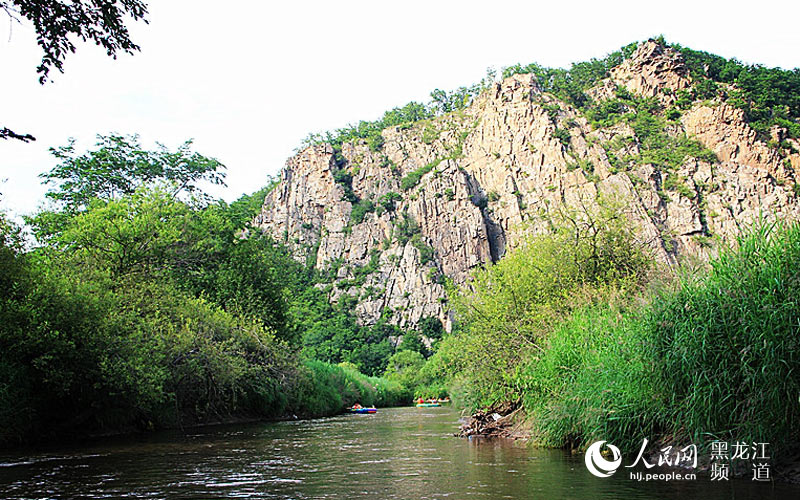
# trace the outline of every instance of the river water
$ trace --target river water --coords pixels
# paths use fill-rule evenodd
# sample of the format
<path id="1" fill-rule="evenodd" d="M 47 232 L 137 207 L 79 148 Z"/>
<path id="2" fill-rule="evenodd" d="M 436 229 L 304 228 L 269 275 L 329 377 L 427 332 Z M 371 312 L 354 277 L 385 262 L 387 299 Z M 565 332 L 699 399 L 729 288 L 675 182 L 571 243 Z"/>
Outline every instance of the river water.
<path id="1" fill-rule="evenodd" d="M 14 453 L 0 453 L 0 498 L 154 498 L 197 499 L 220 498 L 276 498 L 473 499 L 533 498 L 538 499 L 624 498 L 785 499 L 800 499 L 800 487 L 742 480 L 719 483 L 701 475 L 695 481 L 665 482 L 636 482 L 619 472 L 610 478 L 595 478 L 585 468 L 582 455 L 573 456 L 560 450 L 542 450 L 507 441 L 468 440 L 452 437 L 458 426 L 458 414 L 451 408 L 411 408 L 382 409 L 375 415 L 346 415 L 323 419 L 208 427 L 180 432 L 166 432 Z"/>

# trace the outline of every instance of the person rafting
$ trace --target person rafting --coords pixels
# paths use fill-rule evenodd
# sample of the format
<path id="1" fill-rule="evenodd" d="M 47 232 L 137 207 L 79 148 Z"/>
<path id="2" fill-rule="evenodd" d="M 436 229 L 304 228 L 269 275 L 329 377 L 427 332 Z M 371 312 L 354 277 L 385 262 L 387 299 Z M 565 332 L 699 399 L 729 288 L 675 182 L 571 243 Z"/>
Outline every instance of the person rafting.
<path id="1" fill-rule="evenodd" d="M 424 404 L 425 402 L 423 398 L 421 397 L 419 397 L 417 401 L 418 404 Z"/>
<path id="2" fill-rule="evenodd" d="M 358 409 L 362 409 L 363 407 L 360 403 L 356 402 L 353 406 L 352 408 L 358 410 Z"/>

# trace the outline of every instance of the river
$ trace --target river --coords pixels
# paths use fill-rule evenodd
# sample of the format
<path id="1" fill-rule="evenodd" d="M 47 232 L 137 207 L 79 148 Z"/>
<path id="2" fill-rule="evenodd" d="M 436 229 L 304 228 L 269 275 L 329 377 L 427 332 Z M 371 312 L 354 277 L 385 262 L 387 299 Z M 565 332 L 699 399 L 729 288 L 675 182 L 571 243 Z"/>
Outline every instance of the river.
<path id="1" fill-rule="evenodd" d="M 207 427 L 179 432 L 164 432 L 10 453 L 0 453 L 0 498 L 154 498 L 197 499 L 220 498 L 278 498 L 473 499 L 535 498 L 540 499 L 620 498 L 787 499 L 800 499 L 800 487 L 743 480 L 716 483 L 701 475 L 696 481 L 636 482 L 622 473 L 603 479 L 588 474 L 581 455 L 574 456 L 559 450 L 543 450 L 508 441 L 467 440 L 454 437 L 458 415 L 452 408 L 384 408 L 374 415 L 345 415 L 322 419 Z"/>

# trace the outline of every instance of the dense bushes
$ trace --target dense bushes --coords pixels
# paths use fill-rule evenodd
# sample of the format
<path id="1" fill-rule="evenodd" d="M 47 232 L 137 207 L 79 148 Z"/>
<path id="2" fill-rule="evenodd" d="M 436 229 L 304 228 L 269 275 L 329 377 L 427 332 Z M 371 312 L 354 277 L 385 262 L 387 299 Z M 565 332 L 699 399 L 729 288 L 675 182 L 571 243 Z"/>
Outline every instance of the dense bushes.
<path id="1" fill-rule="evenodd" d="M 776 125 L 787 128 L 791 137 L 800 137 L 800 71 L 775 68 L 768 68 L 758 65 L 746 65 L 734 59 L 728 59 L 702 51 L 697 51 L 675 44 L 670 45 L 682 53 L 695 84 L 694 91 L 698 98 L 713 98 L 722 90 L 717 87 L 716 82 L 734 85 L 732 92 L 726 92 L 729 102 L 744 110 L 746 119 L 750 124 L 762 137 L 766 139 L 770 127 Z M 711 92 L 702 90 L 712 88 Z"/>
<path id="2" fill-rule="evenodd" d="M 693 50 L 676 44 L 668 44 L 661 36 L 655 40 L 664 46 L 669 46 L 679 51 L 685 60 L 693 82 L 692 88 L 684 92 L 678 103 L 681 108 L 695 99 L 712 99 L 722 95 L 732 104 L 744 110 L 746 119 L 762 138 L 767 138 L 770 126 L 776 125 L 787 128 L 791 137 L 800 137 L 800 75 L 798 71 L 744 64 L 734 59 L 728 59 L 706 52 Z M 604 58 L 573 64 L 570 69 L 548 68 L 535 63 L 524 66 L 518 64 L 503 69 L 502 76 L 506 77 L 516 74 L 533 74 L 544 91 L 552 94 L 577 108 L 584 109 L 591 106 L 603 107 L 605 112 L 620 113 L 619 104 L 612 101 L 594 104 L 584 92 L 609 75 L 610 70 L 632 55 L 639 43 L 632 43 Z M 719 84 L 734 85 L 730 91 Z M 602 120 L 592 119 L 602 125 Z"/>
<path id="3" fill-rule="evenodd" d="M 712 163 L 718 162 L 716 154 L 695 140 L 670 130 L 669 116 L 674 109 L 664 109 L 655 98 L 634 97 L 620 88 L 616 90 L 619 98 L 591 104 L 584 110 L 594 127 L 606 127 L 622 122 L 629 124 L 637 136 L 628 140 L 636 141 L 638 148 L 635 154 L 617 153 L 625 144 L 622 138 L 604 143 L 610 160 L 615 167 L 625 169 L 631 164 L 650 164 L 659 169 L 674 169 L 680 167 L 689 157 Z"/>
<path id="4" fill-rule="evenodd" d="M 113 431 L 123 428 L 143 428 L 217 420 L 233 414 L 276 416 L 282 414 L 287 401 L 280 386 L 280 374 L 288 371 L 290 358 L 287 349 L 274 333 L 253 321 L 233 316 L 213 304 L 191 297 L 165 282 L 145 281 L 128 276 L 111 280 L 107 273 L 88 274 L 44 256 L 17 254 L 10 266 L 4 264 L 3 275 L 12 291 L 0 301 L 0 372 L 4 373 L 0 383 L 0 441 L 70 435 L 74 433 Z"/>
<path id="5" fill-rule="evenodd" d="M 299 328 L 284 296 L 303 284 L 275 281 L 275 268 L 290 269 L 284 253 L 274 251 L 273 243 L 256 238 L 229 243 L 211 238 L 220 247 L 209 254 L 187 230 L 194 214 L 179 202 L 163 200 L 158 190 L 95 205 L 86 212 L 68 219 L 51 246 L 25 253 L 13 227 L 3 221 L 0 283 L 6 291 L 0 301 L 0 442 L 7 442 L 219 421 L 233 416 L 278 417 L 290 413 L 311 416 L 335 413 L 356 401 L 384 406 L 407 402 L 411 396 L 407 389 L 395 383 L 362 375 L 354 369 L 301 360 Z M 360 335 L 351 345 L 359 354 L 349 358 L 381 374 L 392 349 L 386 331 L 378 344 Z M 389 326 L 361 327 L 353 323 L 353 330 L 369 335 Z M 209 259 L 199 266 L 194 258 L 195 251 Z M 170 209 L 157 210 L 153 200 Z M 132 209 L 143 202 L 146 209 Z"/>
<path id="6" fill-rule="evenodd" d="M 460 320 L 456 333 L 445 338 L 432 363 L 448 365 L 445 369 L 456 379 L 461 379 L 467 388 L 465 403 L 474 407 L 489 406 L 499 401 L 516 400 L 523 396 L 524 390 L 517 372 L 525 359 L 542 349 L 552 326 L 583 304 L 601 300 L 614 288 L 637 287 L 649 264 L 627 228 L 626 220 L 613 200 L 607 199 L 595 208 L 583 207 L 554 214 L 548 219 L 555 229 L 553 233 L 535 237 L 491 267 L 475 272 L 470 289 L 453 290 L 449 297 Z"/>
<path id="7" fill-rule="evenodd" d="M 431 171 L 439 162 L 432 162 L 421 167 L 409 173 L 401 179 L 400 186 L 402 190 L 407 191 L 411 189 L 417 185 L 420 181 L 423 176 Z"/>
<path id="8" fill-rule="evenodd" d="M 642 438 L 654 439 L 662 429 L 663 402 L 656 391 L 653 365 L 642 349 L 645 340 L 642 325 L 630 317 L 636 304 L 628 304 L 629 298 L 616 295 L 605 297 L 601 303 L 585 305 L 574 312 L 549 333 L 541 351 L 526 358 L 519 370 L 519 383 L 523 390 L 522 399 L 533 427 L 535 440 L 542 445 L 557 447 L 573 447 L 596 440 L 607 440 L 624 449 L 631 450 L 640 445 Z"/>
<path id="9" fill-rule="evenodd" d="M 780 226 L 761 224 L 713 261 L 709 273 L 682 277 L 676 288 L 657 293 L 642 311 L 630 299 L 580 309 L 549 334 L 546 350 L 528 359 L 520 377 L 525 390 L 525 406 L 529 410 L 538 439 L 547 445 L 560 446 L 605 439 L 633 450 L 644 437 L 669 436 L 673 439 L 701 443 L 708 439 L 770 442 L 775 451 L 798 441 L 800 361 L 796 351 L 800 313 L 797 302 L 800 271 L 800 225 Z"/>
<path id="10" fill-rule="evenodd" d="M 324 363 L 303 364 L 302 341 L 322 333 L 322 344 L 337 336 L 355 334 L 348 344 L 352 351 L 340 350 L 335 354 L 373 373 L 382 373 L 393 348 L 388 339 L 396 328 L 382 322 L 372 327 L 357 326 L 353 312 L 344 306 L 333 316 L 326 295 L 316 287 L 315 274 L 293 260 L 285 248 L 258 232 L 241 238 L 242 227 L 260 210 L 265 190 L 232 203 L 214 202 L 197 191 L 182 201 L 172 177 L 191 183 L 219 166 L 183 149 L 176 156 L 161 152 L 170 169 L 166 177 L 163 162 L 142 167 L 149 155 L 139 150 L 131 161 L 131 146 L 122 141 L 100 143 L 100 150 L 80 156 L 60 150 L 62 163 L 45 177 L 57 187 L 48 194 L 58 203 L 28 219 L 39 245 L 26 250 L 16 228 L 0 218 L 0 337 L 0 443 L 226 420 L 231 417 L 279 417 L 287 414 L 318 415 L 340 411 L 355 398 L 367 403 L 396 404 L 411 395 L 395 383 L 363 376 L 351 368 L 326 367 Z M 138 189 L 116 188 L 131 179 Z M 376 253 L 362 274 L 378 265 Z M 106 157 L 121 161 L 112 167 L 104 163 Z M 146 179 L 138 179 L 140 168 L 146 167 Z"/>
<path id="11" fill-rule="evenodd" d="M 371 213 L 375 211 L 375 207 L 374 203 L 370 200 L 366 199 L 367 200 L 361 200 L 353 205 L 351 210 L 350 219 L 350 224 L 355 225 L 362 223 L 367 213 Z"/>
<path id="12" fill-rule="evenodd" d="M 535 63 L 524 66 L 517 64 L 503 69 L 502 73 L 503 79 L 516 74 L 533 74 L 544 91 L 549 92 L 575 106 L 580 108 L 587 104 L 590 100 L 584 92 L 602 79 L 608 76 L 609 71 L 631 55 L 639 43 L 632 43 L 610 54 L 602 59 L 593 59 L 589 61 L 573 64 L 570 69 L 554 68 L 547 68 Z"/>
<path id="13" fill-rule="evenodd" d="M 299 415 L 310 417 L 337 414 L 356 403 L 368 406 L 386 407 L 407 404 L 411 398 L 410 392 L 401 384 L 381 378 L 366 376 L 359 372 L 354 365 L 345 363 L 337 365 L 311 360 L 306 362 L 297 370 L 291 392 L 292 399 L 290 409 Z"/>
<path id="14" fill-rule="evenodd" d="M 674 285 L 660 284 L 658 290 L 644 295 L 628 280 L 595 280 L 595 287 L 582 286 L 569 265 L 571 249 L 553 243 L 552 237 L 539 238 L 512 253 L 492 269 L 479 273 L 475 282 L 477 294 L 467 303 L 474 312 L 461 306 L 459 333 L 445 338 L 444 344 L 423 369 L 447 376 L 452 392 L 471 407 L 488 406 L 498 401 L 519 400 L 524 404 L 536 441 L 547 446 L 580 446 L 595 440 L 608 440 L 628 451 L 636 451 L 643 438 L 660 438 L 701 444 L 711 439 L 769 442 L 774 452 L 797 443 L 800 414 L 800 359 L 796 348 L 800 331 L 800 224 L 760 224 L 713 260 L 709 270 L 683 275 Z M 538 269 L 529 272 L 513 264 L 516 258 Z"/>

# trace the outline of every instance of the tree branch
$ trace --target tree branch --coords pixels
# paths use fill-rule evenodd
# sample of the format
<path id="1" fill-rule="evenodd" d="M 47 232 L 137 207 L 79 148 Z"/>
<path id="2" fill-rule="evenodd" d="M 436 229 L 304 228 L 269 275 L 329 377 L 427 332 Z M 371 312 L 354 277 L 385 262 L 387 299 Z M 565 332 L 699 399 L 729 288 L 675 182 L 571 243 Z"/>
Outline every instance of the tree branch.
<path id="1" fill-rule="evenodd" d="M 5 139 L 14 139 L 19 140 L 23 142 L 29 142 L 34 141 L 37 139 L 30 134 L 19 134 L 5 127 L 0 130 L 0 138 Z"/>

